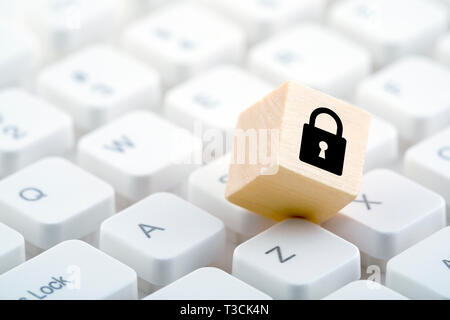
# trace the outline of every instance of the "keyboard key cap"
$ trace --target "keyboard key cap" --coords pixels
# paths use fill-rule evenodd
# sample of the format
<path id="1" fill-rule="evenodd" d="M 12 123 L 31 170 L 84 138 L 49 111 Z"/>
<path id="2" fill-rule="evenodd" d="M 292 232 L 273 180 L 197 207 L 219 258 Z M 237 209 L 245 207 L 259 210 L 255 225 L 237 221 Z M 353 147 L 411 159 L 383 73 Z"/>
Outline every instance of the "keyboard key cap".
<path id="1" fill-rule="evenodd" d="M 348 1 L 340 1 L 332 8 L 328 19 L 331 26 L 341 31 L 370 50 L 376 66 L 380 67 L 404 55 L 414 53 L 425 53 L 432 47 L 437 37 L 447 29 L 448 19 L 447 10 L 433 1 L 411 0 L 376 0 L 372 1 L 360 0 L 352 0 Z"/>
<path id="2" fill-rule="evenodd" d="M 144 14 L 148 14 L 149 11 L 154 9 L 160 6 L 168 3 L 174 0 L 126 0 L 126 5 L 125 5 L 129 13 L 132 17 L 146 15 Z"/>
<path id="3" fill-rule="evenodd" d="M 224 225 L 220 220 L 176 196 L 168 193 L 158 193 L 150 196 L 104 222 L 101 227 L 100 244 L 101 250 L 123 262 L 136 270 L 139 277 L 152 284 L 159 285 L 166 285 L 175 280 L 200 267 L 206 266 L 213 262 L 223 250 L 225 238 Z"/>
<path id="4" fill-rule="evenodd" d="M 127 49 L 156 68 L 162 76 L 163 83 L 166 87 L 171 86 L 207 68 L 219 63 L 235 63 L 242 59 L 244 52 L 244 35 L 237 27 L 208 9 L 192 4 L 182 3 L 161 8 L 129 27 L 124 36 L 124 44 Z"/>
<path id="5" fill-rule="evenodd" d="M 396 292 L 380 284 L 370 280 L 358 280 L 350 283 L 328 296 L 323 299 L 326 300 L 407 300 L 409 299 Z"/>
<path id="6" fill-rule="evenodd" d="M 450 93 L 448 89 L 450 85 L 450 71 L 428 58 L 417 56 L 410 56 L 402 59 L 385 68 L 363 81 L 357 89 L 356 104 L 392 123 L 398 129 L 401 138 L 410 143 L 420 140 L 442 129 L 449 124 L 450 114 Z"/>
<path id="7" fill-rule="evenodd" d="M 139 200 L 153 192 L 169 190 L 177 185 L 201 164 L 201 142 L 185 129 L 178 128 L 165 120 L 149 112 L 141 111 L 134 111 L 101 128 L 81 138 L 78 147 L 78 161 L 80 165 L 112 184 L 116 191 L 123 196 L 132 200 Z"/>
<path id="8" fill-rule="evenodd" d="M 450 7 L 450 0 L 436 0 L 441 3 L 445 6 Z"/>
<path id="9" fill-rule="evenodd" d="M 25 243 L 24 239 L 22 235 L 16 231 L 1 223 L 0 224 L 0 275 L 25 261 Z"/>
<path id="10" fill-rule="evenodd" d="M 398 158 L 398 134 L 397 130 L 394 126 L 380 118 L 372 116 L 371 121 L 367 146 L 364 170 L 367 171 L 391 163 Z"/>
<path id="11" fill-rule="evenodd" d="M 0 87 L 24 84 L 27 77 L 36 61 L 36 53 L 33 49 L 33 40 L 30 35 L 23 32 L 17 32 L 17 29 L 5 24 L 0 23 Z"/>
<path id="12" fill-rule="evenodd" d="M 383 169 L 378 169 L 368 173 L 363 177 L 360 194 L 355 201 L 342 209 L 340 213 L 324 223 L 323 227 L 358 246 L 362 253 L 362 263 L 365 267 L 371 263 L 367 260 L 372 257 L 380 261 L 379 267 L 383 270 L 388 259 L 396 255 L 445 226 L 445 201 L 441 196 L 413 182 L 406 178 L 391 171 Z"/>
<path id="13" fill-rule="evenodd" d="M 360 258 L 358 249 L 353 245 L 316 225 L 305 220 L 295 218 L 286 220 L 274 226 L 237 247 L 233 259 L 233 275 L 276 299 L 319 299 L 329 294 L 345 284 L 360 278 Z"/>
<path id="14" fill-rule="evenodd" d="M 371 63 L 369 55 L 364 49 L 353 43 L 331 30 L 318 25 L 304 24 L 277 35 L 253 48 L 249 54 L 249 61 L 250 69 L 257 74 L 277 85 L 287 80 L 296 81 L 335 96 L 346 97 L 350 95 L 357 83 L 371 71 Z"/>
<path id="15" fill-rule="evenodd" d="M 231 65 L 227 65 L 214 68 L 179 85 L 168 91 L 165 101 L 165 113 L 170 120 L 181 126 L 190 130 L 193 130 L 201 124 L 206 129 L 219 129 L 223 130 L 231 135 L 234 131 L 239 114 L 250 105 L 257 101 L 273 89 L 269 84 L 239 68 Z"/>
<path id="16" fill-rule="evenodd" d="M 440 37 L 437 42 L 435 52 L 435 58 L 440 62 L 448 66 L 450 66 L 450 32 L 448 32 Z"/>
<path id="17" fill-rule="evenodd" d="M 404 169 L 405 175 L 441 195 L 445 198 L 447 205 L 450 204 L 450 128 L 448 128 L 410 148 L 406 153 L 404 159 Z M 447 222 L 450 223 L 450 210 L 447 214 Z"/>
<path id="18" fill-rule="evenodd" d="M 223 271 L 217 268 L 206 267 L 196 270 L 148 296 L 143 300 L 270 300 L 271 298 L 267 295 Z"/>
<path id="19" fill-rule="evenodd" d="M 120 20 L 120 12 L 115 8 L 121 8 L 114 5 L 118 1 L 102 0 L 96 1 L 84 0 L 39 0 L 32 3 L 25 8 L 25 20 L 27 24 L 39 37 L 41 43 L 47 54 L 46 59 L 51 59 L 63 55 L 91 42 L 100 40 L 117 30 Z"/>
<path id="20" fill-rule="evenodd" d="M 135 271 L 91 246 L 79 240 L 71 240 L 62 243 L 0 276 L 0 299 L 16 300 L 62 300 L 137 299 L 137 279 Z"/>
<path id="21" fill-rule="evenodd" d="M 230 19 L 237 23 L 246 33 L 250 43 L 254 43 L 274 33 L 282 30 L 297 23 L 312 20 L 319 20 L 323 12 L 326 2 L 322 0 L 249 0 L 245 1 L 235 0 L 203 0 L 204 5 L 209 5 L 214 8 L 221 14 L 227 15 Z"/>
<path id="22" fill-rule="evenodd" d="M 386 277 L 386 285 L 404 295 L 414 299 L 439 299 L 450 300 L 450 227 L 446 227 L 388 261 Z"/>
<path id="23" fill-rule="evenodd" d="M 247 237 L 251 237 L 261 232 L 274 224 L 274 221 L 244 209 L 229 202 L 224 196 L 226 184 L 228 176 L 229 156 L 225 156 L 205 166 L 198 169 L 189 176 L 189 201 L 208 212 L 216 216 L 222 220 L 227 228 L 234 232 Z"/>
<path id="24" fill-rule="evenodd" d="M 160 98 L 159 78 L 154 70 L 109 46 L 99 45 L 82 50 L 43 70 L 38 79 L 38 90 L 41 95 L 67 111 L 74 117 L 77 128 L 83 131 L 91 130 L 130 110 L 138 108 L 157 108 Z"/>
<path id="25" fill-rule="evenodd" d="M 0 176 L 8 175 L 45 156 L 62 154 L 72 148 L 73 144 L 73 126 L 71 118 L 45 101 L 28 93 L 21 89 L 5 89 L 0 92 Z"/>
<path id="26" fill-rule="evenodd" d="M 98 229 L 102 221 L 114 213 L 114 190 L 107 184 L 64 159 L 58 158 L 47 158 L 35 163 L 0 181 L 0 221 L 10 226 L 20 232 L 28 242 L 39 248 L 47 249 L 64 240 L 77 239 L 92 233 Z"/>

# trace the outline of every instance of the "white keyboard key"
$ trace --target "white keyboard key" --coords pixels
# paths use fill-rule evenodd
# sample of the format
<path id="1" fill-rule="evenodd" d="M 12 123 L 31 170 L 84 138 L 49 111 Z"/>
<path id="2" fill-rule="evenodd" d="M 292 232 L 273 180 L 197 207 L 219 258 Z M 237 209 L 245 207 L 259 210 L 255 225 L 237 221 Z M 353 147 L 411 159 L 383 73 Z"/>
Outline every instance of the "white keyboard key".
<path id="1" fill-rule="evenodd" d="M 21 233 L 27 241 L 39 248 L 46 249 L 65 240 L 81 238 L 92 233 L 98 229 L 102 221 L 114 214 L 114 190 L 107 184 L 62 158 L 45 158 L 0 181 L 0 221 L 12 227 Z"/>
<path id="2" fill-rule="evenodd" d="M 226 66 L 220 66 L 210 70 L 179 85 L 168 91 L 165 100 L 165 112 L 168 118 L 179 125 L 193 131 L 196 126 L 201 125 L 207 128 L 220 129 L 233 133 L 240 113 L 254 103 L 263 97 L 274 88 L 269 84 L 258 78 L 235 66 L 228 65 Z"/>
<path id="3" fill-rule="evenodd" d="M 47 54 L 46 59 L 48 59 L 61 56 L 91 42 L 100 40 L 117 30 L 120 20 L 120 12 L 115 5 L 118 1 L 104 0 L 98 0 L 94 1 L 86 0 L 38 0 L 30 4 L 26 10 L 26 15 L 25 20 L 30 28 L 37 34 Z"/>
<path id="4" fill-rule="evenodd" d="M 28 93 L 21 89 L 5 89 L 0 92 L 0 176 L 8 175 L 45 156 L 62 154 L 71 149 L 73 145 L 73 126 L 71 118 L 45 101 Z"/>
<path id="5" fill-rule="evenodd" d="M 357 89 L 356 104 L 392 123 L 399 131 L 400 138 L 410 143 L 424 138 L 440 130 L 450 123 L 450 79 L 450 70 L 434 62 L 428 58 L 417 56 L 410 56 L 402 59 L 385 68 L 363 81 Z"/>
<path id="6" fill-rule="evenodd" d="M 297 23 L 312 20 L 319 20 L 323 12 L 326 2 L 323 0 L 249 0 L 245 1 L 239 0 L 203 0 L 204 4 L 216 8 L 219 13 L 226 15 L 232 20 L 239 24 L 242 29 L 246 32 L 249 42 L 254 43 L 274 33 L 282 30 Z"/>
<path id="7" fill-rule="evenodd" d="M 435 58 L 440 62 L 450 67 L 450 32 L 441 36 L 438 40 L 436 45 L 435 54 Z"/>
<path id="8" fill-rule="evenodd" d="M 111 123 L 85 136 L 79 141 L 78 150 L 78 161 L 80 165 L 112 184 L 116 191 L 123 196 L 131 200 L 139 200 L 153 192 L 169 190 L 177 185 L 201 164 L 201 142 L 186 130 L 178 127 L 152 113 L 143 111 L 136 111 L 122 117 Z"/>
<path id="9" fill-rule="evenodd" d="M 450 300 L 450 227 L 446 227 L 388 261 L 386 277 L 386 285 L 404 295 L 413 299 L 439 299 Z"/>
<path id="10" fill-rule="evenodd" d="M 355 201 L 345 207 L 340 213 L 324 223 L 323 227 L 356 245 L 361 250 L 363 259 L 362 263 L 365 267 L 370 264 L 369 259 L 373 258 L 379 261 L 379 267 L 383 270 L 388 259 L 398 254 L 446 225 L 445 202 L 441 196 L 402 176 L 386 169 L 378 169 L 365 174 L 362 181 L 360 194 Z"/>
<path id="11" fill-rule="evenodd" d="M 448 19 L 447 10 L 433 1 L 411 0 L 374 0 L 370 1 L 362 0 L 351 0 L 349 1 L 341 1 L 332 8 L 329 17 L 329 21 L 331 26 L 343 32 L 359 43 L 369 49 L 374 59 L 375 66 L 382 66 L 404 55 L 414 53 L 425 53 L 432 47 L 437 37 L 447 29 Z"/>
<path id="12" fill-rule="evenodd" d="M 130 110 L 138 108 L 157 108 L 160 98 L 160 88 L 158 75 L 153 69 L 111 47 L 103 45 L 97 45 L 80 51 L 53 65 L 43 70 L 38 79 L 38 90 L 41 95 L 67 111 L 73 116 L 77 127 L 83 131 L 91 130 Z"/>
<path id="13" fill-rule="evenodd" d="M 277 85 L 288 80 L 294 80 L 333 95 L 343 97 L 349 96 L 357 83 L 371 71 L 370 55 L 364 49 L 331 30 L 321 26 L 312 24 L 304 24 L 288 30 L 275 36 L 253 48 L 249 54 L 249 62 L 251 70 L 257 74 Z"/>
<path id="14" fill-rule="evenodd" d="M 223 221 L 227 228 L 241 235 L 249 237 L 256 235 L 276 223 L 275 222 L 258 214 L 251 212 L 229 202 L 225 197 L 225 188 L 228 176 L 229 160 L 228 155 L 218 159 L 203 167 L 198 169 L 190 175 L 189 180 L 188 195 L 189 201 L 210 213 L 215 215 Z"/>
<path id="15" fill-rule="evenodd" d="M 370 280 L 358 280 L 350 283 L 328 296 L 323 299 L 325 300 L 409 300 L 406 297 L 380 284 Z"/>
<path id="16" fill-rule="evenodd" d="M 18 31 L 16 29 L 4 24 L 0 23 L 0 87 L 23 84 L 27 77 L 28 73 L 30 73 L 35 62 L 35 52 L 33 49 L 33 39 L 26 34 Z"/>
<path id="17" fill-rule="evenodd" d="M 146 14 L 151 10 L 152 10 L 173 0 L 124 0 L 125 3 L 126 1 L 126 7 L 132 17 L 145 15 Z"/>
<path id="18" fill-rule="evenodd" d="M 450 204 L 450 127 L 418 144 L 412 147 L 406 152 L 404 160 L 404 169 L 405 175 L 441 195 L 445 198 L 447 205 Z M 450 223 L 450 210 L 447 214 L 448 223 Z"/>
<path id="19" fill-rule="evenodd" d="M 287 219 L 242 244 L 236 248 L 233 258 L 233 275 L 276 299 L 319 299 L 329 294 L 345 284 L 360 278 L 360 257 L 358 249 L 353 245 L 322 228 L 312 223 L 302 219 Z"/>
<path id="20" fill-rule="evenodd" d="M 136 270 L 139 277 L 152 284 L 159 285 L 165 285 L 200 267 L 206 266 L 213 262 L 223 250 L 225 238 L 224 225 L 220 220 L 176 196 L 168 193 L 156 193 L 132 206 L 104 222 L 101 227 L 100 244 L 101 250 L 123 262 Z"/>
<path id="21" fill-rule="evenodd" d="M 449 7 L 450 9 L 450 0 L 435 0 L 437 1 L 444 5 L 445 6 Z"/>
<path id="22" fill-rule="evenodd" d="M 152 14 L 129 27 L 124 36 L 124 44 L 128 50 L 155 67 L 160 73 L 165 86 L 171 86 L 207 68 L 219 63 L 233 63 L 241 60 L 244 53 L 244 35 L 237 27 L 208 9 L 192 4 L 181 3 L 156 10 Z"/>
<path id="23" fill-rule="evenodd" d="M 364 170 L 367 171 L 390 163 L 398 158 L 398 134 L 397 130 L 394 126 L 378 117 L 372 116 L 371 121 L 367 146 Z"/>
<path id="24" fill-rule="evenodd" d="M 267 295 L 225 272 L 217 268 L 206 267 L 194 271 L 163 288 L 148 296 L 143 300 L 270 300 L 271 298 Z"/>
<path id="25" fill-rule="evenodd" d="M 22 235 L 16 231 L 1 223 L 0 224 L 0 275 L 25 261 L 25 243 L 24 239 Z"/>
<path id="26" fill-rule="evenodd" d="M 62 243 L 0 276 L 0 299 L 17 300 L 64 300 L 137 299 L 137 277 L 135 271 L 84 242 L 77 240 L 71 240 Z"/>

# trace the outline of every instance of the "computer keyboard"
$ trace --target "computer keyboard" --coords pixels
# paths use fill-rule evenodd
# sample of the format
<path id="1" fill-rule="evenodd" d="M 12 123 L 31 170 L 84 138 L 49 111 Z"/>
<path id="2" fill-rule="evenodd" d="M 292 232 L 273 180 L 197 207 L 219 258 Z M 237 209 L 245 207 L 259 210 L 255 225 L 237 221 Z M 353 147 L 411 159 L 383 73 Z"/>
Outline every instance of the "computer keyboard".
<path id="1" fill-rule="evenodd" d="M 0 299 L 144 299 L 148 300 L 241 299 L 450 299 L 450 210 L 450 39 L 450 0 L 153 0 L 0 0 Z M 225 194 L 233 131 L 240 113 L 286 80 L 293 80 L 349 102 L 372 113 L 372 117 L 360 195 L 337 215 L 320 225 L 297 218 L 277 222 L 226 201 Z"/>

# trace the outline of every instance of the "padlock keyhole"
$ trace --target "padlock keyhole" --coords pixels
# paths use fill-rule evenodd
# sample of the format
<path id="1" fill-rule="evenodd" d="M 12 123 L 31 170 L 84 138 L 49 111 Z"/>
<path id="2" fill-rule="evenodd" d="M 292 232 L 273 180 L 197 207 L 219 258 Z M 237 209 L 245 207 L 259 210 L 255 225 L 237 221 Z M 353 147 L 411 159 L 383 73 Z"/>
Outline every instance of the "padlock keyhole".
<path id="1" fill-rule="evenodd" d="M 325 159 L 325 155 L 326 151 L 328 148 L 328 144 L 324 141 L 320 141 L 319 146 L 320 150 L 319 157 Z"/>

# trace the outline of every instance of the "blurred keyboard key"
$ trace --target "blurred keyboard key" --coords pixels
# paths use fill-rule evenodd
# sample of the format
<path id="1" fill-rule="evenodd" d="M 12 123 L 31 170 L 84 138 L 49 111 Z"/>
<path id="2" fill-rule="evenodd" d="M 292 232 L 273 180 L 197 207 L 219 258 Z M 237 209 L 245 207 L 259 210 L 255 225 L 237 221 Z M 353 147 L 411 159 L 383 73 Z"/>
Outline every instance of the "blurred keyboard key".
<path id="1" fill-rule="evenodd" d="M 125 0 L 123 1 L 127 4 L 125 6 L 131 16 L 131 18 L 145 15 L 149 13 L 149 12 L 162 5 L 164 5 L 174 0 Z"/>
<path id="2" fill-rule="evenodd" d="M 398 158 L 398 134 L 397 130 L 394 126 L 380 118 L 372 116 L 370 126 L 368 142 L 367 146 L 364 170 L 367 171 L 391 163 Z"/>
<path id="3" fill-rule="evenodd" d="M 386 285 L 396 291 L 412 299 L 437 299 L 450 300 L 450 227 L 446 227 L 395 257 L 388 261 L 386 279 Z"/>
<path id="4" fill-rule="evenodd" d="M 73 146 L 73 126 L 71 118 L 64 113 L 38 97 L 30 94 L 21 89 L 5 89 L 0 91 L 0 176 L 6 176 L 45 156 L 63 154 Z"/>
<path id="5" fill-rule="evenodd" d="M 22 235 L 16 231 L 1 223 L 0 224 L 0 275 L 25 261 L 25 243 L 24 239 Z"/>
<path id="6" fill-rule="evenodd" d="M 35 50 L 33 48 L 33 40 L 30 35 L 23 32 L 17 32 L 16 28 L 0 23 L 0 87 L 24 84 L 28 77 L 29 77 L 37 58 Z"/>
<path id="7" fill-rule="evenodd" d="M 386 169 L 378 169 L 368 173 L 363 177 L 360 194 L 355 201 L 342 209 L 340 213 L 324 223 L 323 227 L 356 245 L 364 253 L 362 263 L 364 267 L 371 264 L 370 259 L 378 260 L 380 269 L 384 270 L 387 260 L 403 251 L 433 233 L 446 226 L 445 200 L 439 195 L 404 177 Z"/>
<path id="8" fill-rule="evenodd" d="M 374 0 L 370 1 L 362 0 L 339 1 L 331 10 L 329 17 L 329 24 L 334 28 L 341 31 L 362 45 L 369 49 L 374 59 L 375 65 L 379 67 L 391 62 L 396 59 L 407 54 L 416 53 L 427 53 L 439 35 L 447 30 L 448 16 L 447 9 L 433 1 L 411 0 Z"/>
<path id="9" fill-rule="evenodd" d="M 320 19 L 324 10 L 326 2 L 325 0 L 249 0 L 245 1 L 237 0 L 203 0 L 203 3 L 217 9 L 218 13 L 225 15 L 238 24 L 246 33 L 250 43 L 254 43 L 261 40 L 266 37 L 282 30 L 297 23 L 307 21 Z"/>
<path id="10" fill-rule="evenodd" d="M 78 129 L 82 131 L 91 130 L 130 110 L 138 108 L 157 108 L 160 100 L 160 87 L 158 75 L 153 69 L 111 47 L 103 45 L 99 45 L 82 50 L 43 70 L 38 78 L 38 90 L 41 95 L 67 111 L 73 116 Z"/>
<path id="11" fill-rule="evenodd" d="M 65 240 L 81 238 L 92 233 L 98 229 L 102 221 L 114 214 L 114 190 L 107 184 L 64 159 L 58 158 L 46 158 L 31 165 L 0 181 L 0 221 L 8 225 L 18 231 L 24 236 L 26 241 L 41 249 L 47 249 Z"/>
<path id="12" fill-rule="evenodd" d="M 196 269 L 211 264 L 221 253 L 224 246 L 225 236 L 224 225 L 220 220 L 176 196 L 168 193 L 156 193 L 139 202 L 104 222 L 101 227 L 100 244 L 101 250 L 121 261 L 136 270 L 139 277 L 152 284 L 159 285 L 166 285 Z"/>
<path id="13" fill-rule="evenodd" d="M 450 204 L 450 127 L 443 131 L 412 147 L 406 152 L 404 160 L 404 169 L 405 175 L 441 195 L 445 198 L 447 205 Z M 450 218 L 449 211 L 447 223 L 450 223 Z"/>
<path id="14" fill-rule="evenodd" d="M 132 299 L 137 299 L 137 279 L 135 271 L 102 252 L 79 240 L 71 240 L 62 243 L 0 276 L 0 299 L 17 300 L 92 300 L 109 299 L 113 300 Z"/>
<path id="15" fill-rule="evenodd" d="M 325 300 L 409 300 L 406 297 L 380 284 L 370 280 L 358 280 L 350 283 L 328 296 L 323 299 Z"/>
<path id="16" fill-rule="evenodd" d="M 450 70 L 425 57 L 415 56 L 408 56 L 379 71 L 362 82 L 357 90 L 356 104 L 374 114 L 383 118 L 391 123 L 398 129 L 400 137 L 409 143 L 413 143 L 438 131 L 450 124 L 450 80 Z"/>
<path id="17" fill-rule="evenodd" d="M 152 294 L 143 299 L 146 300 L 233 300 L 272 300 L 269 296 L 225 272 L 216 268 L 207 267 L 196 270 Z"/>
<path id="18" fill-rule="evenodd" d="M 189 178 L 189 187 L 188 195 L 189 201 L 221 219 L 229 230 L 248 237 L 256 235 L 274 224 L 275 221 L 249 211 L 231 203 L 224 197 L 226 184 L 228 176 L 229 162 L 229 156 L 227 155 L 216 160 L 203 167 L 198 169 L 191 174 Z"/>
<path id="19" fill-rule="evenodd" d="M 243 58 L 245 42 L 243 32 L 231 23 L 207 9 L 193 4 L 181 3 L 158 9 L 146 17 L 130 26 L 126 31 L 124 37 L 124 46 L 131 52 L 152 65 L 159 71 L 165 87 L 169 87 L 185 79 L 218 63 L 234 63 L 239 61 Z"/>
<path id="20" fill-rule="evenodd" d="M 450 0 L 435 0 L 438 2 L 444 5 L 449 7 L 450 9 Z"/>
<path id="21" fill-rule="evenodd" d="M 38 35 L 46 54 L 45 58 L 46 60 L 61 56 L 81 47 L 91 42 L 100 40 L 105 38 L 110 34 L 117 30 L 120 20 L 120 13 L 116 5 L 118 0 L 98 0 L 94 1 L 86 0 L 37 0 L 26 6 L 26 15 L 25 20 L 28 26 Z"/>
<path id="22" fill-rule="evenodd" d="M 293 218 L 281 222 L 237 247 L 233 257 L 233 275 L 276 299 L 320 299 L 348 283 L 360 278 L 360 257 L 358 249 L 350 243 L 306 220 Z"/>
<path id="23" fill-rule="evenodd" d="M 263 97 L 274 88 L 269 84 L 239 68 L 231 65 L 217 67 L 191 79 L 169 90 L 166 96 L 165 103 L 165 112 L 168 118 L 177 124 L 189 130 L 193 130 L 200 125 L 204 126 L 204 129 L 220 129 L 233 134 L 240 113 L 254 103 Z"/>
<path id="24" fill-rule="evenodd" d="M 255 46 L 249 53 L 249 64 L 251 70 L 265 79 L 276 85 L 288 80 L 292 80 L 307 85 L 331 95 L 342 97 L 349 97 L 355 86 L 362 78 L 369 74 L 371 67 L 370 55 L 363 49 L 330 29 L 315 24 L 304 24 L 285 31 Z"/>
<path id="25" fill-rule="evenodd" d="M 78 147 L 78 161 L 81 166 L 92 172 L 111 184 L 119 194 L 133 201 L 141 199 L 150 194 L 159 191 L 165 191 L 176 186 L 202 163 L 201 142 L 189 132 L 174 125 L 162 118 L 150 112 L 142 111 L 134 111 L 86 135 L 80 139 Z"/>
<path id="26" fill-rule="evenodd" d="M 436 45 L 435 54 L 435 58 L 440 62 L 444 64 L 449 67 L 450 67 L 450 32 L 448 32 L 441 36 L 438 40 Z"/>

